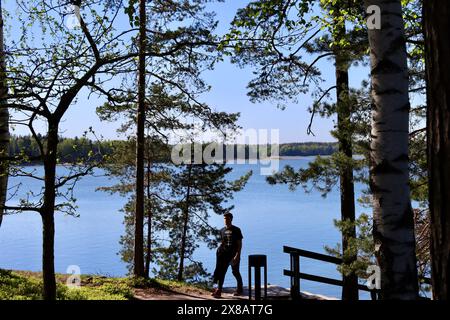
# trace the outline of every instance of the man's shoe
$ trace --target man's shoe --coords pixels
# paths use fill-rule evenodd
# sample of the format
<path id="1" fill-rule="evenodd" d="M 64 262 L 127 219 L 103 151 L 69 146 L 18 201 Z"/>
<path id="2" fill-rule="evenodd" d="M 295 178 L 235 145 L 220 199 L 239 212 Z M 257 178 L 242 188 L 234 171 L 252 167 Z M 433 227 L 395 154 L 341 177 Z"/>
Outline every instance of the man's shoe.
<path id="1" fill-rule="evenodd" d="M 243 289 L 237 289 L 233 294 L 233 296 L 241 296 L 243 293 Z"/>
<path id="2" fill-rule="evenodd" d="M 216 290 L 216 292 L 214 292 L 213 297 L 216 298 L 221 298 L 221 290 Z"/>
<path id="3" fill-rule="evenodd" d="M 218 290 L 218 288 L 214 288 L 212 291 L 211 296 L 214 296 Z"/>

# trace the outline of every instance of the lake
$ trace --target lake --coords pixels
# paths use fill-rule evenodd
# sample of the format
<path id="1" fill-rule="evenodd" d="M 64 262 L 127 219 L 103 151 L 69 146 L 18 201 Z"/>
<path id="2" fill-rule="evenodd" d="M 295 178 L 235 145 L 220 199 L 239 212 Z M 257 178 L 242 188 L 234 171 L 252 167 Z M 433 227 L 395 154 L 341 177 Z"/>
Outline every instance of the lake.
<path id="1" fill-rule="evenodd" d="M 268 283 L 289 287 L 289 278 L 283 275 L 283 269 L 289 269 L 289 255 L 282 252 L 284 245 L 325 253 L 324 245 L 333 246 L 340 241 L 340 235 L 332 221 L 340 216 L 339 189 L 334 190 L 324 199 L 318 192 L 306 193 L 301 188 L 294 192 L 290 191 L 286 185 L 272 186 L 266 183 L 265 176 L 260 175 L 261 164 L 230 164 L 234 170 L 229 176 L 232 180 L 252 169 L 254 173 L 244 190 L 237 194 L 231 203 L 235 205 L 234 216 L 234 224 L 241 228 L 244 236 L 242 253 L 241 270 L 245 285 L 247 285 L 247 257 L 251 254 L 266 254 L 268 259 Z M 102 175 L 98 169 L 95 176 L 84 177 L 77 185 L 75 192 L 80 218 L 60 214 L 56 216 L 55 263 L 56 272 L 65 273 L 69 265 L 78 265 L 84 274 L 100 274 L 110 276 L 124 276 L 127 272 L 126 267 L 117 254 L 120 248 L 118 241 L 124 230 L 122 222 L 123 217 L 120 211 L 126 200 L 120 196 L 94 191 L 97 187 L 111 185 L 115 182 Z M 23 213 L 5 216 L 0 232 L 0 268 L 38 271 L 41 270 L 41 221 L 38 213 Z M 301 263 L 301 270 L 306 273 L 341 278 L 334 265 L 303 259 Z M 301 290 L 331 296 L 340 297 L 340 288 L 301 280 Z M 215 252 L 203 247 L 196 252 L 196 258 L 202 261 L 209 272 L 213 272 L 215 264 Z M 280 169 L 286 165 L 290 165 L 295 168 L 305 167 L 314 158 L 306 158 L 280 160 Z M 23 190 L 36 189 L 41 181 L 22 178 L 10 179 L 10 186 L 23 182 Z M 210 220 L 210 224 L 221 228 L 224 222 L 221 216 L 213 215 Z M 224 286 L 235 286 L 235 281 L 229 268 Z M 361 194 L 362 186 L 358 185 L 356 189 L 356 196 Z M 42 166 L 31 167 L 39 173 L 43 170 Z M 57 171 L 61 173 L 66 169 L 60 166 Z M 358 213 L 364 212 L 363 208 L 357 206 Z M 360 296 L 366 298 L 366 294 Z"/>

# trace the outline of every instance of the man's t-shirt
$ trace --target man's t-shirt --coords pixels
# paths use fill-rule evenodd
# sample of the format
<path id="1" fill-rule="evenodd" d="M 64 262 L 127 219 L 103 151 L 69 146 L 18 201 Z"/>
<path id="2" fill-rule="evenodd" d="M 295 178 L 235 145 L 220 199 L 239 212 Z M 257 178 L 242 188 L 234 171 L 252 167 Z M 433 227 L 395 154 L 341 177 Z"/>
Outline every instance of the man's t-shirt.
<path id="1" fill-rule="evenodd" d="M 221 236 L 221 247 L 223 251 L 235 253 L 238 249 L 238 241 L 244 238 L 243 237 L 241 230 L 237 227 L 233 225 L 229 228 L 224 227 L 220 232 Z"/>

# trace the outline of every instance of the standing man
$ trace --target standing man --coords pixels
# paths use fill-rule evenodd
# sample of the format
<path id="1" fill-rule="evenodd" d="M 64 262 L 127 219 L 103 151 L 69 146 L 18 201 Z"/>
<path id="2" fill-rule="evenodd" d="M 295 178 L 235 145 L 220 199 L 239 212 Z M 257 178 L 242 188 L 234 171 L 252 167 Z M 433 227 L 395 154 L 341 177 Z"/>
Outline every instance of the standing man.
<path id="1" fill-rule="evenodd" d="M 220 298 L 221 296 L 223 284 L 228 267 L 231 263 L 232 269 L 232 273 L 237 281 L 237 289 L 234 295 L 237 296 L 241 295 L 243 291 L 243 284 L 241 275 L 239 271 L 241 248 L 242 250 L 242 241 L 243 237 L 240 229 L 232 224 L 233 216 L 231 212 L 224 213 L 224 219 L 225 227 L 220 231 L 221 237 L 221 243 L 216 253 L 216 268 L 214 272 L 214 277 L 213 282 L 217 285 L 212 294 L 215 298 Z"/>

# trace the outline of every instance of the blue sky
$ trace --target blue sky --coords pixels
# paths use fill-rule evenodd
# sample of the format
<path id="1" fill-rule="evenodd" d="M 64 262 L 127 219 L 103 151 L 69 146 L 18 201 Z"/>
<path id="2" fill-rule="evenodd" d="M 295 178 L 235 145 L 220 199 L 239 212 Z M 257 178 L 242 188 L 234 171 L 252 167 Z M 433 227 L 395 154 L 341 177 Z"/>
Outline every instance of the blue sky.
<path id="1" fill-rule="evenodd" d="M 252 68 L 241 69 L 227 60 L 216 66 L 215 70 L 204 74 L 204 78 L 212 87 L 211 91 L 202 96 L 201 100 L 207 103 L 215 110 L 230 112 L 240 112 L 241 116 L 238 123 L 244 129 L 278 129 L 280 134 L 280 142 L 335 141 L 329 132 L 334 126 L 333 119 L 322 119 L 317 117 L 314 122 L 313 129 L 315 136 L 307 135 L 306 130 L 311 116 L 307 110 L 313 99 L 308 95 L 300 96 L 297 104 L 291 104 L 284 110 L 278 109 L 275 103 L 251 103 L 246 94 L 246 85 L 252 77 Z M 90 126 L 99 134 L 107 139 L 115 139 L 120 138 L 115 131 L 120 125 L 119 123 L 101 122 L 95 112 L 95 107 L 101 104 L 101 100 L 93 96 L 88 101 L 81 91 L 81 97 L 67 112 L 61 125 L 61 134 L 68 137 L 79 136 Z M 228 0 L 208 6 L 216 12 L 219 23 L 218 33 L 222 33 L 226 31 L 238 8 L 242 7 L 249 1 L 245 0 Z M 326 81 L 325 86 L 334 84 L 334 67 L 332 61 L 323 61 L 319 66 Z M 351 73 L 351 85 L 358 87 L 368 70 L 358 69 Z M 7 9 L 14 5 L 15 0 L 7 0 L 5 4 Z M 25 129 L 18 129 L 15 134 L 29 134 Z M 123 19 L 124 23 L 128 23 L 126 19 Z"/>

